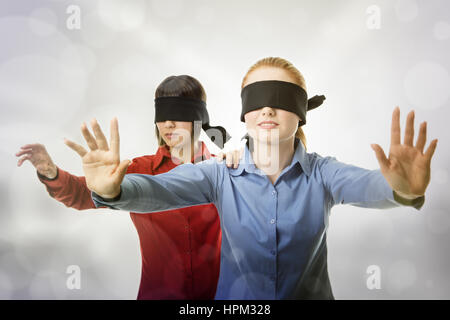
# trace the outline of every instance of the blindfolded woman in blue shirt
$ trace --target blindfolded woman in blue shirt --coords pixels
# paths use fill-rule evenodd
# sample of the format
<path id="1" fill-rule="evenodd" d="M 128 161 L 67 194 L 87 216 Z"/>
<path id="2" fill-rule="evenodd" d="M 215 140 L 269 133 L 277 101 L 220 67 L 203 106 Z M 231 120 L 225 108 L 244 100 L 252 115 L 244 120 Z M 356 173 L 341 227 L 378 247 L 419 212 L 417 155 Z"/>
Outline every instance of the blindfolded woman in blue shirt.
<path id="1" fill-rule="evenodd" d="M 87 151 L 81 146 L 69 141 L 65 143 L 81 156 L 87 183 L 97 206 L 105 205 L 115 209 L 137 212 L 156 212 L 213 202 L 218 209 L 222 231 L 221 266 L 215 299 L 333 299 L 327 268 L 326 232 L 331 208 L 337 204 L 349 204 L 360 207 L 384 209 L 405 205 L 420 209 L 424 202 L 424 194 L 430 180 L 430 164 L 438 139 L 433 140 L 425 152 L 426 122 L 421 123 L 418 140 L 414 146 L 414 111 L 408 114 L 403 145 L 400 140 L 399 107 L 392 114 L 391 143 L 388 158 L 379 145 L 371 145 L 381 168 L 377 170 L 369 170 L 340 162 L 334 157 L 306 152 L 306 142 L 301 126 L 306 123 L 306 112 L 322 103 L 306 98 L 306 86 L 302 74 L 285 59 L 269 57 L 258 61 L 245 76 L 242 85 L 243 110 L 241 120 L 245 121 L 248 132 L 248 142 L 238 167 L 229 168 L 213 159 L 194 164 L 183 164 L 166 173 L 155 176 L 132 174 L 125 175 L 129 160 L 119 161 L 119 136 L 117 118 L 111 121 L 111 147 L 107 142 L 97 122 L 92 123 L 94 137 L 86 127 L 82 127 L 83 134 L 91 150 Z"/>

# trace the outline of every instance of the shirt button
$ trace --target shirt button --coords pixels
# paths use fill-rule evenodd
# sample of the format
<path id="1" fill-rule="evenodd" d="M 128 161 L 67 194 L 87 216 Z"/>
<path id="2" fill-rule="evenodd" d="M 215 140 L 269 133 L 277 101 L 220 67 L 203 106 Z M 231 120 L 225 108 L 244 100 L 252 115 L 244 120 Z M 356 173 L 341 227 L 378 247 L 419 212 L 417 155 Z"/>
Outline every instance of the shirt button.
<path id="1" fill-rule="evenodd" d="M 275 222 L 275 219 L 271 219 L 270 222 L 272 224 L 276 223 Z"/>
<path id="2" fill-rule="evenodd" d="M 275 195 L 273 196 L 277 195 L 277 191 L 273 190 L 275 191 L 272 191 L 272 195 Z"/>
<path id="3" fill-rule="evenodd" d="M 276 251 L 275 253 L 275 250 L 271 250 L 270 253 L 273 255 L 275 255 Z"/>

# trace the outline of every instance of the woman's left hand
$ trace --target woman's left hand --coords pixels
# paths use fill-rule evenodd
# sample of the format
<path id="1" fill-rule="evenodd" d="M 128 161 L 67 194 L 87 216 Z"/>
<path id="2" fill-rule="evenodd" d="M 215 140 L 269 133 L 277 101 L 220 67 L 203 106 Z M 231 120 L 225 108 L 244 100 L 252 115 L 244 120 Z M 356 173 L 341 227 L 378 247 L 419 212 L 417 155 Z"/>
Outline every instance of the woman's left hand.
<path id="1" fill-rule="evenodd" d="M 413 146 L 414 134 L 414 111 L 410 112 L 407 117 L 405 132 L 404 143 L 401 145 L 400 118 L 400 110 L 397 106 L 393 111 L 391 129 L 391 144 L 389 152 L 389 158 L 386 158 L 384 151 L 378 144 L 371 144 L 372 148 L 375 152 L 383 175 L 393 190 L 402 197 L 409 199 L 413 199 L 424 195 L 427 187 L 430 181 L 430 166 L 431 160 L 436 148 L 438 139 L 434 139 L 430 144 L 425 153 L 423 152 L 426 141 L 427 122 L 421 123 L 419 134 L 415 146 Z"/>

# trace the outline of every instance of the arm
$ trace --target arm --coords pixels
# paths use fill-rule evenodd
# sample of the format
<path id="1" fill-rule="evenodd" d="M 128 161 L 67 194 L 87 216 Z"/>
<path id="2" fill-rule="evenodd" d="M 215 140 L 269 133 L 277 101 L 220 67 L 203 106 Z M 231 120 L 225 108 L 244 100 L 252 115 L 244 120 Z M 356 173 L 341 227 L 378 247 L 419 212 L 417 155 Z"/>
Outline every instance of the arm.
<path id="1" fill-rule="evenodd" d="M 117 118 L 111 121 L 111 144 L 110 147 L 99 125 L 94 118 L 91 123 L 96 138 L 90 132 L 84 123 L 81 127 L 82 133 L 89 147 L 90 151 L 75 143 L 66 139 L 65 143 L 80 155 L 82 162 L 88 188 L 94 193 L 94 199 L 105 204 L 109 201 L 111 207 L 130 210 L 137 212 L 144 212 L 189 206 L 197 204 L 214 202 L 217 197 L 216 186 L 218 181 L 217 177 L 218 165 L 215 160 L 211 159 L 196 165 L 188 164 L 180 166 L 170 172 L 156 176 L 151 176 L 136 174 L 132 174 L 122 183 L 127 169 L 130 164 L 129 160 L 120 161 L 120 141 Z"/>
<path id="2" fill-rule="evenodd" d="M 325 186 L 331 193 L 334 203 L 349 203 L 360 206 L 378 208 L 387 208 L 394 204 L 412 206 L 419 210 L 424 202 L 426 189 L 430 181 L 431 172 L 430 167 L 431 161 L 437 145 L 437 139 L 433 140 L 424 153 L 424 149 L 426 141 L 427 123 L 423 122 L 420 127 L 419 135 L 414 146 L 414 111 L 410 111 L 407 118 L 403 145 L 401 141 L 400 122 L 400 110 L 398 106 L 393 110 L 391 128 L 391 143 L 388 158 L 378 144 L 371 144 L 381 169 L 372 171 L 337 162 L 336 158 L 328 157 L 323 161 L 321 168 Z"/>
<path id="3" fill-rule="evenodd" d="M 22 146 L 20 151 L 16 153 L 16 157 L 21 157 L 18 161 L 18 166 L 21 166 L 24 161 L 28 160 L 36 169 L 39 180 L 45 185 L 49 195 L 66 206 L 81 210 L 96 208 L 91 198 L 90 191 L 86 185 L 85 178 L 72 175 L 65 171 L 58 168 L 53 162 L 44 145 L 36 143 Z"/>
<path id="4" fill-rule="evenodd" d="M 389 185 L 379 169 L 377 170 L 370 170 L 347 164 L 340 162 L 334 157 L 326 157 L 319 160 L 319 168 L 325 188 L 329 193 L 332 199 L 333 204 L 349 204 L 360 207 L 386 209 L 396 207 L 402 205 L 411 206 L 419 210 L 424 205 L 425 196 L 418 197 L 414 200 L 409 200 L 402 197 L 395 193 Z"/>
<path id="5" fill-rule="evenodd" d="M 56 177 L 53 179 L 49 179 L 37 172 L 39 180 L 45 185 L 48 192 L 51 197 L 67 206 L 78 210 L 95 209 L 96 207 L 91 197 L 91 193 L 86 184 L 85 177 L 79 177 L 71 174 L 59 168 L 58 167 Z"/>
<path id="6" fill-rule="evenodd" d="M 91 196 L 91 192 L 87 186 L 85 176 L 75 176 L 57 167 L 56 176 L 55 178 L 51 179 L 37 172 L 39 180 L 45 185 L 49 195 L 66 206 L 72 208 L 79 210 L 94 209 L 101 207 L 102 209 L 106 206 L 96 206 L 93 201 Z M 133 163 L 128 167 L 127 172 L 133 172 L 137 170 Z"/>
<path id="7" fill-rule="evenodd" d="M 416 209 L 420 209 L 424 201 L 426 189 L 430 181 L 431 173 L 431 161 L 437 145 L 437 138 L 432 141 L 425 152 L 424 151 L 426 140 L 427 126 L 427 122 L 422 122 L 417 140 L 414 146 L 414 110 L 409 113 L 407 118 L 403 145 L 401 142 L 400 121 L 400 110 L 398 106 L 394 111 L 392 116 L 391 133 L 391 144 L 388 157 L 387 158 L 382 148 L 376 144 L 371 145 L 375 153 L 380 166 L 380 171 L 388 185 L 392 188 L 394 199 L 405 205 L 413 205 Z"/>
<path id="8" fill-rule="evenodd" d="M 92 194 L 92 199 L 97 206 L 104 205 L 111 208 L 143 213 L 165 211 L 180 208 L 210 203 L 215 203 L 217 200 L 217 186 L 219 179 L 219 166 L 214 158 L 197 164 L 184 164 L 177 167 L 168 172 L 154 176 L 141 174 L 127 174 L 121 183 L 119 196 L 113 199 L 105 199 L 94 192 Z"/>

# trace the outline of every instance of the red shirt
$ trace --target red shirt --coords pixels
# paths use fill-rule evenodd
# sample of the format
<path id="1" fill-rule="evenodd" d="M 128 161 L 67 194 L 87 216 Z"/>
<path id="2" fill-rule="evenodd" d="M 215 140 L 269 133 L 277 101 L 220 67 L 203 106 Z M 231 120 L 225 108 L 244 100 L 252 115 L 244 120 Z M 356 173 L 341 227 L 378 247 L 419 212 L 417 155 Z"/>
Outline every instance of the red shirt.
<path id="1" fill-rule="evenodd" d="M 130 212 L 130 216 L 135 226 L 139 236 L 142 262 L 141 280 L 137 299 L 214 299 L 220 266 L 221 229 L 216 207 L 212 204 L 201 205 L 162 212 L 146 214 Z M 95 209 L 90 190 L 86 186 L 85 177 L 78 177 L 58 168 L 58 177 L 54 180 L 49 180 L 39 177 L 41 182 L 45 184 L 50 196 L 70 207 L 80 210 Z M 138 173 L 154 175 L 169 171 L 177 166 L 172 162 L 169 150 L 166 146 L 161 146 L 155 155 L 150 155 L 134 158 L 132 163 L 128 168 L 127 173 Z M 202 147 L 193 158 L 197 161 L 211 158 L 211 155 L 202 141 Z"/>

